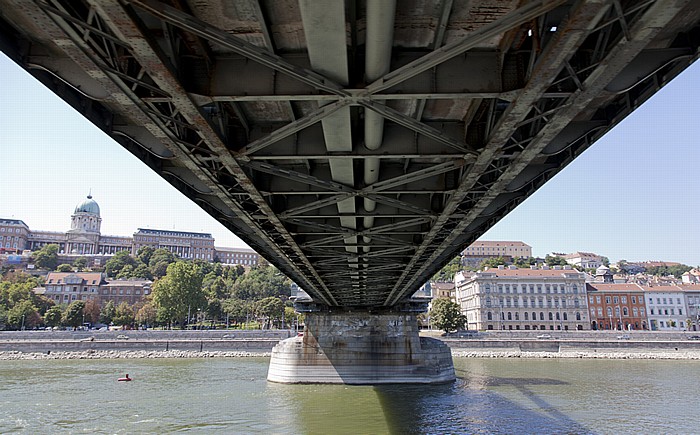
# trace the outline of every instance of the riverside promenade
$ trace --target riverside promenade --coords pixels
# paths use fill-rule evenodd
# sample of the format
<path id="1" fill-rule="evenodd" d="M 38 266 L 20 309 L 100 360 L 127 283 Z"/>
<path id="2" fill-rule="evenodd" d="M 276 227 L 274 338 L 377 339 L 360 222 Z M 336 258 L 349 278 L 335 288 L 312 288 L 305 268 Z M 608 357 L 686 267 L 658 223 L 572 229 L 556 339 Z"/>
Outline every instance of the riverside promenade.
<path id="1" fill-rule="evenodd" d="M 192 331 L 129 330 L 125 331 L 8 331 L 0 332 L 0 359 L 129 358 L 165 358 L 269 356 L 272 349 L 279 341 L 295 335 L 295 331 L 285 330 L 198 330 Z M 440 331 L 422 331 L 421 335 L 437 338 L 449 346 L 454 357 L 523 358 L 691 359 L 700 359 L 700 333 L 695 332 L 607 331 L 493 331 L 443 336 Z"/>

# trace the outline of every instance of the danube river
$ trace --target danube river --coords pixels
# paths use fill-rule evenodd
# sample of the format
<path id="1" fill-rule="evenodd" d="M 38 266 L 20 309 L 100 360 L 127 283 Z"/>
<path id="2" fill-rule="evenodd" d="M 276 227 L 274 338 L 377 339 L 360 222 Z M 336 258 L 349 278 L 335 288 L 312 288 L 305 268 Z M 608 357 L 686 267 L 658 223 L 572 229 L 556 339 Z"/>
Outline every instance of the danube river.
<path id="1" fill-rule="evenodd" d="M 567 433 L 698 433 L 700 361 L 511 359 L 454 359 L 459 380 L 451 385 L 412 386 L 280 385 L 266 382 L 267 358 L 212 358 L 207 359 L 69 360 L 32 360 L 0 361 L 0 433 L 162 433 L 179 432 L 202 433 L 329 434 L 341 433 L 356 434 Z M 133 378 L 133 382 L 117 382 L 126 372 Z"/>

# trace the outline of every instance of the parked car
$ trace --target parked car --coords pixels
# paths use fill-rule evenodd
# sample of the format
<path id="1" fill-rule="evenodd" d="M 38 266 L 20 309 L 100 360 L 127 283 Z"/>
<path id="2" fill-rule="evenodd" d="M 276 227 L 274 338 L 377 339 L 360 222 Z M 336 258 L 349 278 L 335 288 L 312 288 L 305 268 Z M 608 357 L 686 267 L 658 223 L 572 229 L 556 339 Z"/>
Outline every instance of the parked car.
<path id="1" fill-rule="evenodd" d="M 693 335 L 688 337 L 689 340 L 700 340 L 700 335 Z"/>
<path id="2" fill-rule="evenodd" d="M 553 337 L 549 334 L 541 334 L 536 336 L 537 339 L 550 339 Z"/>
<path id="3" fill-rule="evenodd" d="M 628 340 L 630 339 L 630 335 L 628 334 L 621 334 L 623 335 L 618 335 L 617 338 L 619 340 Z"/>
<path id="4" fill-rule="evenodd" d="M 121 334 L 116 337 L 118 339 L 129 339 L 129 337 L 127 335 Z"/>

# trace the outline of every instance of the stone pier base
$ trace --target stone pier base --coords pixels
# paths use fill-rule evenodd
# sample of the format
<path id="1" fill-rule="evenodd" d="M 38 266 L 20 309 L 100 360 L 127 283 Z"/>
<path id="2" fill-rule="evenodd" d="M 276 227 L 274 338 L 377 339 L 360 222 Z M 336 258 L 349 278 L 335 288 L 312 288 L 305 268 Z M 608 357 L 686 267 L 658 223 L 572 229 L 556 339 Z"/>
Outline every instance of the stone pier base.
<path id="1" fill-rule="evenodd" d="M 443 383 L 455 381 L 455 374 L 450 349 L 439 340 L 419 336 L 417 319 L 414 313 L 371 314 L 366 312 L 346 313 L 307 313 L 304 334 L 281 341 L 273 348 L 268 374 L 268 381 L 283 383 L 383 384 L 392 383 Z"/>

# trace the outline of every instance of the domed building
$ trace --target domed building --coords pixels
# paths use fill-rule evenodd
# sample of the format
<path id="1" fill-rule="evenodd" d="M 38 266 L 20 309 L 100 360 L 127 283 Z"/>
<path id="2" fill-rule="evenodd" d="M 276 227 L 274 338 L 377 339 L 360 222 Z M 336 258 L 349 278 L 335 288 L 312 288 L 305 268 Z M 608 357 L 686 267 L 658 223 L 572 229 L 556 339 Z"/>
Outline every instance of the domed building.
<path id="1" fill-rule="evenodd" d="M 75 207 L 71 217 L 71 227 L 67 232 L 44 231 L 32 231 L 23 221 L 12 219 L 0 219 L 0 249 L 15 252 L 26 250 L 36 251 L 49 244 L 57 244 L 61 262 L 72 263 L 75 257 L 86 256 L 93 265 L 103 265 L 108 258 L 120 251 L 126 251 L 135 256 L 140 248 L 166 249 L 181 258 L 191 260 L 218 261 L 223 264 L 232 265 L 256 266 L 261 258 L 256 252 L 248 248 L 235 248 L 215 247 L 214 239 L 210 233 L 200 233 L 139 228 L 132 236 L 123 236 L 101 235 L 101 208 L 90 193 L 86 198 Z M 11 233 L 11 237 L 2 235 Z"/>
<path id="2" fill-rule="evenodd" d="M 603 265 L 602 265 L 596 269 L 596 275 L 594 281 L 600 283 L 614 283 L 614 278 L 613 274 L 609 268 Z"/>
<path id="3" fill-rule="evenodd" d="M 98 248 L 100 236 L 101 219 L 99 206 L 89 193 L 86 200 L 77 205 L 71 217 L 71 228 L 66 234 L 66 253 L 73 254 L 87 255 L 98 253 Z"/>

